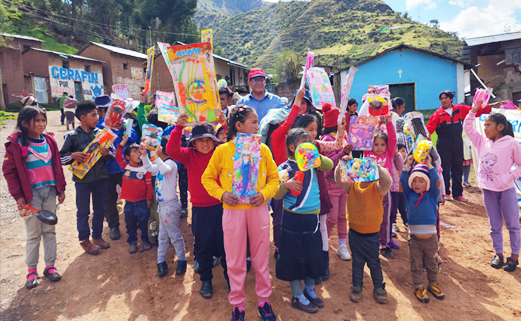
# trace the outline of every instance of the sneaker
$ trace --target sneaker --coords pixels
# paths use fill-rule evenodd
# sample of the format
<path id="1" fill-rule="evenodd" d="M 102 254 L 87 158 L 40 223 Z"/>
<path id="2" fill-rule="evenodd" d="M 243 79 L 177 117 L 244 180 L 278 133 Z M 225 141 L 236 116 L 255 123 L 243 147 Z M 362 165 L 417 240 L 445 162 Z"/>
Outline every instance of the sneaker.
<path id="1" fill-rule="evenodd" d="M 120 232 L 119 227 L 112 227 L 111 229 L 110 227 L 110 232 L 109 236 L 111 240 L 116 240 L 120 239 L 121 235 Z"/>
<path id="2" fill-rule="evenodd" d="M 247 274 L 250 270 L 252 265 L 252 262 L 251 257 L 247 257 L 246 261 L 247 269 Z"/>
<path id="3" fill-rule="evenodd" d="M 160 262 L 162 263 L 158 263 L 157 268 L 158 266 L 158 277 L 161 277 L 167 274 L 168 270 L 168 266 L 166 262 Z"/>
<path id="4" fill-rule="evenodd" d="M 304 312 L 312 314 L 318 312 L 318 307 L 311 303 L 309 303 L 306 305 L 302 304 L 299 300 L 298 298 L 294 297 L 292 298 L 291 307 L 300 310 Z"/>
<path id="5" fill-rule="evenodd" d="M 276 315 L 273 312 L 271 305 L 267 302 L 266 301 L 262 307 L 258 307 L 258 313 L 260 317 L 261 317 L 263 321 L 276 321 L 277 319 Z"/>
<path id="6" fill-rule="evenodd" d="M 233 310 L 232 311 L 232 316 L 231 321 L 244 321 L 245 319 L 245 311 L 240 312 L 238 308 L 237 307 Z"/>
<path id="7" fill-rule="evenodd" d="M 435 298 L 439 300 L 443 300 L 444 299 L 444 295 L 440 289 L 438 283 L 430 283 L 428 287 L 429 292 L 431 292 L 434 296 Z"/>
<path id="8" fill-rule="evenodd" d="M 49 266 L 51 267 L 46 267 L 43 273 L 51 282 L 56 282 L 61 280 L 61 277 L 54 266 Z"/>
<path id="9" fill-rule="evenodd" d="M 387 293 L 385 289 L 385 283 L 382 283 L 383 287 L 381 288 L 374 288 L 373 291 L 373 296 L 376 302 L 380 304 L 386 304 L 387 302 Z"/>
<path id="10" fill-rule="evenodd" d="M 511 257 L 508 257 L 507 260 L 506 264 L 503 267 L 504 270 L 508 272 L 512 272 L 516 270 L 516 266 L 519 265 L 519 260 L 514 261 Z"/>
<path id="11" fill-rule="evenodd" d="M 187 216 L 187 210 L 188 209 L 184 208 L 180 211 L 180 218 L 186 218 Z"/>
<path id="12" fill-rule="evenodd" d="M 429 301 L 428 295 L 427 294 L 427 290 L 422 286 L 418 287 L 415 287 L 415 289 L 414 293 L 416 297 L 420 302 L 424 303 L 428 303 Z"/>
<path id="13" fill-rule="evenodd" d="M 349 252 L 346 244 L 340 244 L 337 251 L 337 254 L 342 260 L 347 261 L 351 260 L 351 256 Z"/>
<path id="14" fill-rule="evenodd" d="M 450 195 L 444 195 L 443 197 L 445 201 L 452 201 L 452 197 L 451 199 Z"/>
<path id="15" fill-rule="evenodd" d="M 30 280 L 27 280 L 25 286 L 27 289 L 31 289 L 37 286 L 38 284 L 37 280 L 38 278 L 37 272 L 32 272 L 28 274 L 27 275 L 27 279 L 30 277 L 28 276 L 35 275 L 36 277 L 34 279 Z"/>
<path id="16" fill-rule="evenodd" d="M 317 296 L 316 298 L 312 298 L 308 293 L 307 290 L 304 290 L 304 295 L 311 303 L 319 308 L 323 308 L 324 306 L 324 302 Z"/>
<path id="17" fill-rule="evenodd" d="M 457 196 L 459 197 L 455 197 L 454 200 L 461 202 L 468 202 L 468 199 L 467 199 L 462 196 Z"/>
<path id="18" fill-rule="evenodd" d="M 351 292 L 350 297 L 349 297 L 352 302 L 358 303 L 362 298 L 362 290 L 363 290 L 361 286 L 352 286 L 351 288 Z"/>
<path id="19" fill-rule="evenodd" d="M 150 250 L 152 248 L 152 244 L 148 241 L 143 241 L 143 250 L 146 251 Z"/>
<path id="20" fill-rule="evenodd" d="M 466 182 L 465 183 L 464 181 L 463 186 L 469 188 L 467 187 L 472 187 L 472 185 L 470 183 Z"/>
<path id="21" fill-rule="evenodd" d="M 396 243 L 392 238 L 388 244 L 388 246 L 392 249 L 400 249 L 400 245 L 397 243 Z"/>
<path id="22" fill-rule="evenodd" d="M 214 267 L 218 266 L 221 262 L 221 257 L 213 257 L 213 262 L 212 260 L 213 267 Z"/>
<path id="23" fill-rule="evenodd" d="M 103 240 L 104 239 L 100 237 L 99 239 L 92 239 L 92 244 L 99 246 L 102 249 L 106 249 L 110 248 L 110 244 Z"/>
<path id="24" fill-rule="evenodd" d="M 494 268 L 498 269 L 503 267 L 504 263 L 504 257 L 502 256 L 495 255 L 493 259 L 490 263 L 490 265 Z"/>
<path id="25" fill-rule="evenodd" d="M 91 243 L 89 239 L 86 239 L 80 243 L 81 246 L 85 252 L 92 255 L 96 255 L 99 253 L 100 249 L 100 247 Z"/>
<path id="26" fill-rule="evenodd" d="M 393 223 L 392 226 L 392 230 L 396 232 L 400 232 L 400 230 L 397 224 L 398 223 Z"/>
<path id="27" fill-rule="evenodd" d="M 201 296 L 206 299 L 210 299 L 212 297 L 213 291 L 211 279 L 206 281 L 202 281 L 202 284 L 200 292 Z"/>
<path id="28" fill-rule="evenodd" d="M 390 247 L 385 247 L 380 249 L 380 254 L 381 254 L 385 257 L 389 259 L 395 259 L 395 256 Z"/>
<path id="29" fill-rule="evenodd" d="M 185 273 L 187 268 L 187 260 L 181 261 L 178 260 L 177 267 L 175 273 L 176 275 L 180 275 Z"/>
<path id="30" fill-rule="evenodd" d="M 199 268 L 199 264 L 198 261 L 195 261 L 194 270 L 195 273 L 198 273 Z"/>
<path id="31" fill-rule="evenodd" d="M 135 242 L 131 242 L 133 243 L 129 243 L 129 252 L 130 254 L 134 254 L 137 253 L 137 243 Z"/>

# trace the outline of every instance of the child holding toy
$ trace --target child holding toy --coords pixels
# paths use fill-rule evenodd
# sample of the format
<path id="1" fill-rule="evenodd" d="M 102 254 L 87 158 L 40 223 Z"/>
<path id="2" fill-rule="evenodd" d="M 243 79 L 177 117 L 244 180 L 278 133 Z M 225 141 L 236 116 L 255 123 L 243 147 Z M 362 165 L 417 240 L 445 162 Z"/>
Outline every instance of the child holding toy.
<path id="1" fill-rule="evenodd" d="M 238 104 L 231 113 L 228 122 L 228 142 L 217 147 L 201 179 L 203 185 L 210 195 L 224 203 L 223 224 L 224 242 L 226 250 L 226 260 L 231 287 L 229 302 L 233 305 L 232 320 L 244 320 L 244 303 L 245 299 L 244 288 L 246 273 L 246 238 L 249 237 L 253 265 L 256 277 L 256 292 L 258 296 L 258 312 L 262 319 L 273 321 L 277 319 L 268 300 L 272 291 L 268 267 L 270 229 L 269 231 L 270 219 L 266 201 L 275 195 L 279 180 L 279 176 L 275 162 L 268 147 L 262 143 L 259 167 L 259 174 L 257 188 L 257 194 L 251 197 L 249 204 L 240 204 L 237 196 L 232 194 L 232 174 L 234 170 L 234 162 L 230 160 L 235 157 L 236 144 L 234 140 L 237 133 L 257 134 L 259 127 L 257 114 L 253 108 Z"/>
<path id="2" fill-rule="evenodd" d="M 299 169 L 296 160 L 296 151 L 298 146 L 303 143 L 312 141 L 311 135 L 301 128 L 295 128 L 288 133 L 286 143 L 288 152 L 291 156 L 288 160 L 279 166 L 279 171 L 287 171 L 289 179 L 280 183 L 274 199 L 283 199 L 284 212 L 283 216 L 279 254 L 277 258 L 276 273 L 278 279 L 289 281 L 292 289 L 292 297 L 291 306 L 307 313 L 314 313 L 324 306 L 323 302 L 314 291 L 315 280 L 325 274 L 326 263 L 322 254 L 322 236 L 320 232 L 320 193 L 316 172 L 321 171 L 328 171 L 333 169 L 333 161 L 324 156 L 320 155 L 321 163 L 320 167 L 304 171 L 304 178 L 302 183 L 294 178 Z M 303 279 L 305 284 L 305 291 L 301 288 Z M 298 191 L 298 195 L 293 194 Z"/>
<path id="3" fill-rule="evenodd" d="M 513 127 L 504 115 L 497 113 L 489 115 L 485 121 L 485 135 L 480 135 L 474 127 L 473 124 L 480 107 L 479 105 L 473 105 L 471 110 L 465 119 L 464 128 L 476 149 L 480 163 L 477 174 L 478 186 L 482 189 L 483 199 L 490 224 L 490 233 L 496 254 L 490 263 L 493 268 L 502 268 L 506 271 L 513 272 L 519 263 L 519 253 L 521 245 L 520 228 L 516 190 L 513 182 L 521 176 L 521 147 L 514 138 Z M 505 264 L 503 253 L 503 220 L 505 220 L 507 229 L 509 230 L 511 250 L 511 256 L 507 258 Z M 513 164 L 518 166 L 512 171 Z"/>
<path id="4" fill-rule="evenodd" d="M 40 240 L 43 239 L 45 267 L 44 274 L 51 281 L 55 282 L 61 279 L 55 267 L 57 245 L 56 240 L 55 226 L 45 224 L 38 219 L 35 212 L 28 212 L 27 205 L 35 209 L 56 212 L 56 196 L 60 205 L 65 199 L 65 189 L 66 183 L 59 155 L 59 150 L 52 134 L 44 134 L 47 123 L 46 111 L 36 106 L 25 106 L 20 110 L 17 121 L 17 131 L 7 138 L 6 151 L 2 168 L 9 192 L 16 201 L 21 212 L 29 216 L 24 216 L 26 231 L 26 257 L 25 261 L 28 267 L 28 272 L 25 286 L 29 289 L 37 287 L 37 267 L 39 256 Z"/>

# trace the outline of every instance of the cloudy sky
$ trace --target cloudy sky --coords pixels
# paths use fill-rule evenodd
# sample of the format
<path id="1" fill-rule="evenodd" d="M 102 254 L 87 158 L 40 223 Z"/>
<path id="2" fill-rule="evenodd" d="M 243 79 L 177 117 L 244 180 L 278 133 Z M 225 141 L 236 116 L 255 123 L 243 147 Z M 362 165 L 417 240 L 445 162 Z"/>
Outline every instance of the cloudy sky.
<path id="1" fill-rule="evenodd" d="M 459 37 L 465 37 L 467 38 L 498 34 L 509 32 L 521 31 L 521 0 L 384 0 L 394 11 L 403 12 L 408 12 L 409 16 L 414 20 L 426 23 L 434 19 L 438 20 L 442 30 L 454 32 L 458 32 Z M 280 0 L 263 0 L 269 2 L 277 2 Z"/>

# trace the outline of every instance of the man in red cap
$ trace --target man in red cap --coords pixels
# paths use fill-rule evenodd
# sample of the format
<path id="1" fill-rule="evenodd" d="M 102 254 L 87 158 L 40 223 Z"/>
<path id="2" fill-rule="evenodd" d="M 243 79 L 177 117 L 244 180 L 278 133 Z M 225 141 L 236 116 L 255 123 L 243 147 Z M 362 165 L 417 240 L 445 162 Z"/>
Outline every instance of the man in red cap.
<path id="1" fill-rule="evenodd" d="M 266 91 L 266 76 L 263 70 L 259 68 L 255 68 L 250 70 L 248 77 L 248 84 L 251 90 L 250 94 L 240 99 L 237 103 L 237 105 L 244 104 L 253 108 L 256 110 L 260 122 L 268 112 L 268 110 L 278 108 L 284 108 L 286 106 L 279 97 Z"/>

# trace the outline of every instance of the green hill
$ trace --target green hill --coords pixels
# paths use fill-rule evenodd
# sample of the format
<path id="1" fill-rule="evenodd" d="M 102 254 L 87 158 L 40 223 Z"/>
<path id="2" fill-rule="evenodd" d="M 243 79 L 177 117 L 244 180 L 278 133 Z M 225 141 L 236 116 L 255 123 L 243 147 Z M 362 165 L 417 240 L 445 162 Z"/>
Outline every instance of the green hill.
<path id="1" fill-rule="evenodd" d="M 227 15 L 231 15 L 236 14 L 243 13 L 256 8 L 263 6 L 262 0 L 197 0 L 197 9 L 200 11 L 204 11 L 209 13 L 213 13 Z"/>
<path id="2" fill-rule="evenodd" d="M 346 66 L 361 59 L 402 43 L 434 51 L 457 58 L 461 55 L 462 43 L 457 37 L 441 30 L 412 21 L 407 16 L 393 11 L 388 5 L 379 0 L 314 0 L 309 2 L 294 1 L 290 2 L 281 2 L 254 9 L 245 13 L 229 16 L 215 14 L 207 15 L 201 23 L 203 27 L 214 29 L 214 44 L 222 47 L 228 58 L 241 62 L 253 67 L 257 66 L 265 68 L 271 67 L 276 55 L 283 49 L 291 49 L 304 56 L 308 47 L 314 52 L 320 64 L 332 65 L 338 68 Z M 390 30 L 389 28 L 398 26 L 401 28 Z M 387 28 L 386 32 L 381 30 Z"/>

